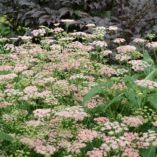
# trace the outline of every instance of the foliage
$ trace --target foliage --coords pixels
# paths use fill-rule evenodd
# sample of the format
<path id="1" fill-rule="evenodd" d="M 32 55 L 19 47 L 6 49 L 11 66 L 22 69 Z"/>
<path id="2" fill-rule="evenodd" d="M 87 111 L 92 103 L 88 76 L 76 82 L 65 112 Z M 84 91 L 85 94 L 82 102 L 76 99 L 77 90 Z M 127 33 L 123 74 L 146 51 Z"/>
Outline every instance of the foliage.
<path id="1" fill-rule="evenodd" d="M 82 157 L 91 157 L 132 156 L 147 157 L 156 155 L 157 141 L 157 72 L 157 66 L 154 59 L 151 58 L 151 54 L 157 50 L 157 43 L 143 38 L 133 38 L 128 46 L 125 39 L 120 38 L 116 31 L 120 28 L 111 25 L 107 27 L 97 27 L 92 30 L 91 33 L 77 32 L 70 33 L 59 27 L 51 28 L 43 27 L 30 31 L 29 35 L 21 36 L 14 38 L 2 38 L 0 45 L 0 144 L 0 156 L 11 157 L 39 157 L 48 156 L 61 157 L 65 156 Z M 103 37 L 105 33 L 105 42 Z"/>
<path id="2" fill-rule="evenodd" d="M 10 30 L 10 25 L 8 21 L 7 22 L 6 17 L 2 16 L 1 18 L 0 16 L 0 38 L 2 36 L 6 36 L 10 34 L 11 33 Z"/>
<path id="3" fill-rule="evenodd" d="M 0 132 L 0 140 L 4 141 L 3 140 L 9 141 L 13 141 L 13 137 L 7 134 L 8 133 Z"/>
<path id="4" fill-rule="evenodd" d="M 65 0 L 67 1 L 58 0 L 60 1 L 52 0 L 54 1 L 48 0 L 36 1 L 20 0 L 8 0 L 6 1 L 2 0 L 0 4 L 1 4 L 1 13 L 4 14 L 8 15 L 9 19 L 12 20 L 13 24 L 16 26 L 17 22 L 23 24 L 27 26 L 48 25 L 51 25 L 55 23 L 60 22 L 60 19 L 67 18 L 74 18 L 79 20 L 80 25 L 85 19 L 85 23 L 89 23 L 92 22 L 92 19 L 98 21 L 98 20 L 103 22 L 103 20 L 97 17 L 98 18 L 91 18 L 90 15 L 96 12 L 100 12 L 106 8 L 110 8 L 113 4 L 113 0 L 108 0 L 98 1 L 98 0 L 94 2 L 89 0 L 88 1 L 82 0 L 73 1 Z M 81 18 L 82 20 L 79 19 Z"/>
<path id="5" fill-rule="evenodd" d="M 86 29 L 85 25 L 90 23 L 94 23 L 101 26 L 108 24 L 109 20 L 106 21 L 104 18 L 106 17 L 111 18 L 111 22 L 113 22 L 116 24 L 120 24 L 122 28 L 126 29 L 125 34 L 131 35 L 134 33 L 138 33 L 148 31 L 152 26 L 154 30 L 151 30 L 155 33 L 156 31 L 154 26 L 156 25 L 156 19 L 155 19 L 157 11 L 156 10 L 156 0 L 150 0 L 152 1 L 145 0 L 135 1 L 131 0 L 127 1 L 123 0 L 98 0 L 94 1 L 88 0 L 63 0 L 34 0 L 30 2 L 29 0 L 1 0 L 0 4 L 1 8 L 0 13 L 8 16 L 8 18 L 11 22 L 15 28 L 20 24 L 27 26 L 35 27 L 41 25 L 46 25 L 51 26 L 58 22 L 61 23 L 61 26 L 65 26 L 65 22 L 62 22 L 62 19 L 73 19 L 76 21 L 69 24 L 76 28 Z"/>

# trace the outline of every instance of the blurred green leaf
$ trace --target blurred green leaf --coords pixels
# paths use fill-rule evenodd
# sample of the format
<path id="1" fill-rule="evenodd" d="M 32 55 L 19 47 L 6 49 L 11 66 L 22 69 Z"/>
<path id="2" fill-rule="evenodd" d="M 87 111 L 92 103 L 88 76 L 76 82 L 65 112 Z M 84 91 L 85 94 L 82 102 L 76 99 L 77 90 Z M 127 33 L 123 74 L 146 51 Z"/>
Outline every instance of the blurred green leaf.
<path id="1" fill-rule="evenodd" d="M 14 139 L 13 137 L 8 134 L 4 132 L 0 132 L 0 140 L 11 141 L 15 140 Z"/>
<path id="2" fill-rule="evenodd" d="M 151 148 L 141 150 L 141 153 L 140 153 L 142 157 L 155 157 L 156 155 L 156 148 L 154 147 L 149 147 Z"/>

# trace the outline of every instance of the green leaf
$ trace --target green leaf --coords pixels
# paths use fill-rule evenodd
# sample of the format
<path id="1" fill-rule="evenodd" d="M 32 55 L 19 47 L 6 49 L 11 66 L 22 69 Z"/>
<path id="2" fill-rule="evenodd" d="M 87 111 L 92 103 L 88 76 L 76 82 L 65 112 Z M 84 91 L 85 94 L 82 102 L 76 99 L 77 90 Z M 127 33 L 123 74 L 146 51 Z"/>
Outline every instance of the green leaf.
<path id="1" fill-rule="evenodd" d="M 128 89 L 130 90 L 127 89 L 125 93 L 126 97 L 129 99 L 130 103 L 135 104 L 133 105 L 137 105 L 137 96 L 136 98 L 137 95 L 133 89 Z"/>
<path id="2" fill-rule="evenodd" d="M 14 139 L 13 137 L 8 134 L 4 132 L 0 132 L 0 140 L 11 141 L 15 140 Z"/>
<path id="3" fill-rule="evenodd" d="M 156 155 L 156 148 L 154 147 L 149 147 L 151 148 L 141 150 L 141 153 L 140 153 L 142 157 L 155 157 Z"/>
<path id="4" fill-rule="evenodd" d="M 145 79 L 146 80 L 153 80 L 154 78 L 154 76 L 157 71 L 157 69 L 154 70 L 150 73 L 149 74 Z"/>
<path id="5" fill-rule="evenodd" d="M 143 60 L 147 62 L 148 64 L 153 65 L 154 65 L 154 62 L 148 53 L 149 52 L 144 52 L 143 56 Z"/>
<path id="6" fill-rule="evenodd" d="M 104 89 L 99 85 L 100 86 L 93 87 L 87 94 L 84 98 L 83 100 L 83 104 L 87 103 L 92 97 L 98 94 L 100 94 L 104 93 Z"/>
<path id="7" fill-rule="evenodd" d="M 151 104 L 153 108 L 157 110 L 157 93 L 155 94 L 154 94 L 148 97 L 148 102 Z"/>
<path id="8" fill-rule="evenodd" d="M 124 94 L 123 92 L 122 94 L 120 94 L 112 99 L 108 104 L 103 105 L 104 108 L 103 109 L 102 108 L 103 112 L 107 112 L 105 111 L 113 104 L 119 101 L 123 98 Z"/>

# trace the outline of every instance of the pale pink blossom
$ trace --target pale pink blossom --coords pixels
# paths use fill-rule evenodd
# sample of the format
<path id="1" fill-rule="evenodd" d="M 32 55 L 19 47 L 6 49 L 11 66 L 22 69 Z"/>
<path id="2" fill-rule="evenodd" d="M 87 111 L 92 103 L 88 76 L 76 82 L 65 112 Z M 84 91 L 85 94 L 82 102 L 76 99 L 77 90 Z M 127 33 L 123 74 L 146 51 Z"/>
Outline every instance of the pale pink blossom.
<path id="1" fill-rule="evenodd" d="M 149 49 L 154 50 L 155 49 L 156 51 L 157 47 L 157 42 L 152 42 L 150 43 L 149 43 L 146 45 Z"/>
<path id="2" fill-rule="evenodd" d="M 36 152 L 45 156 L 49 156 L 49 157 L 55 153 L 56 152 L 56 148 L 54 146 L 50 145 L 46 144 L 48 145 L 39 145 L 34 148 L 34 149 Z"/>
<path id="3" fill-rule="evenodd" d="M 126 148 L 125 147 L 123 154 L 122 152 L 122 157 L 140 157 L 139 152 L 137 149 L 129 148 L 130 147 Z"/>
<path id="4" fill-rule="evenodd" d="M 79 140 L 84 142 L 91 141 L 96 138 L 98 137 L 98 133 L 96 131 L 92 130 L 84 129 L 86 130 L 81 130 L 78 135 L 78 138 Z"/>
<path id="5" fill-rule="evenodd" d="M 69 118 L 73 119 L 77 121 L 81 121 L 89 115 L 82 109 L 84 108 L 77 106 L 73 106 L 75 107 L 70 107 L 65 109 L 62 111 L 56 113 L 56 117 L 57 116 L 65 118 Z"/>
<path id="6" fill-rule="evenodd" d="M 107 76 L 110 77 L 117 74 L 116 70 L 114 68 L 106 66 L 105 66 L 101 68 L 100 71 L 101 75 Z"/>
<path id="7" fill-rule="evenodd" d="M 121 46 L 117 47 L 117 52 L 120 53 L 124 54 L 129 53 L 135 51 L 136 51 L 136 47 L 131 45 L 123 45 L 125 46 Z"/>
<path id="8" fill-rule="evenodd" d="M 146 61 L 138 60 L 131 60 L 133 61 L 129 61 L 129 65 L 130 63 L 132 65 L 132 69 L 137 72 L 142 71 L 143 71 L 150 66 Z"/>
<path id="9" fill-rule="evenodd" d="M 64 29 L 60 27 L 57 27 L 53 29 L 53 32 L 58 33 L 64 32 Z"/>
<path id="10" fill-rule="evenodd" d="M 149 89 L 153 89 L 157 88 L 157 82 L 156 82 L 149 80 L 136 80 L 135 83 L 139 86 L 144 87 Z"/>
<path id="11" fill-rule="evenodd" d="M 98 118 L 94 118 L 94 122 L 95 121 L 99 123 L 102 123 L 109 122 L 109 119 L 106 117 L 96 117 Z"/>
<path id="12" fill-rule="evenodd" d="M 157 127 L 157 120 L 153 122 L 153 126 Z"/>
<path id="13" fill-rule="evenodd" d="M 87 152 L 87 155 L 90 157 L 102 157 L 106 156 L 103 152 L 103 151 L 97 148 L 95 148 L 92 150 Z"/>
<path id="14" fill-rule="evenodd" d="M 134 40 L 133 38 L 133 43 L 138 44 L 142 44 L 146 43 L 146 40 L 141 38 L 135 38 Z"/>
<path id="15" fill-rule="evenodd" d="M 9 81 L 10 81 L 17 77 L 17 75 L 13 73 L 12 74 L 0 75 L 0 82 L 2 81 L 6 81 L 4 82 Z"/>
<path id="16" fill-rule="evenodd" d="M 45 35 L 46 33 L 45 29 L 43 28 L 41 29 L 34 30 L 30 33 L 35 37 L 41 36 L 41 37 Z"/>
<path id="17" fill-rule="evenodd" d="M 27 70 L 27 66 L 23 64 L 16 64 L 14 70 L 16 73 L 23 72 L 21 71 Z"/>
<path id="18" fill-rule="evenodd" d="M 0 65 L 0 71 L 11 71 L 13 67 L 8 65 Z"/>
<path id="19" fill-rule="evenodd" d="M 124 123 L 129 126 L 132 127 L 139 127 L 139 126 L 144 124 L 144 119 L 141 117 L 137 117 L 133 116 L 135 117 L 131 116 L 129 117 L 123 117 L 122 119 L 123 123 Z"/>
<path id="20" fill-rule="evenodd" d="M 38 88 L 35 86 L 28 86 L 24 89 L 24 93 L 31 96 L 35 94 L 36 92 L 37 94 Z"/>
<path id="21" fill-rule="evenodd" d="M 38 127 L 38 126 L 42 125 L 42 122 L 38 120 L 29 120 L 31 121 L 27 121 L 26 124 L 26 125 L 34 127 Z"/>
<path id="22" fill-rule="evenodd" d="M 126 43 L 124 42 L 127 41 L 123 38 L 117 38 L 113 40 L 113 43 L 120 44 Z"/>
<path id="23" fill-rule="evenodd" d="M 37 109 L 33 111 L 34 117 L 41 118 L 45 117 L 49 117 L 51 113 L 51 109 Z"/>
<path id="24" fill-rule="evenodd" d="M 69 144 L 71 145 L 67 147 L 68 152 L 75 153 L 80 153 L 80 149 L 86 147 L 86 144 L 82 142 L 78 141 L 75 142 L 71 144 Z"/>

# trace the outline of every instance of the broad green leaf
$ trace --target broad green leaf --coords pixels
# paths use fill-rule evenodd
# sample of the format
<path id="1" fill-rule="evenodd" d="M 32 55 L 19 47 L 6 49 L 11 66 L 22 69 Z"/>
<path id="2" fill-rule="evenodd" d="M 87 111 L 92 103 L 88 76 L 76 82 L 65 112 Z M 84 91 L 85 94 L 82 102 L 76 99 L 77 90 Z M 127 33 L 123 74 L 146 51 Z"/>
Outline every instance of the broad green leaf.
<path id="1" fill-rule="evenodd" d="M 156 148 L 155 147 L 151 147 L 148 149 L 143 150 L 145 149 L 143 149 L 140 154 L 141 154 L 142 157 L 155 157 L 156 155 Z"/>

